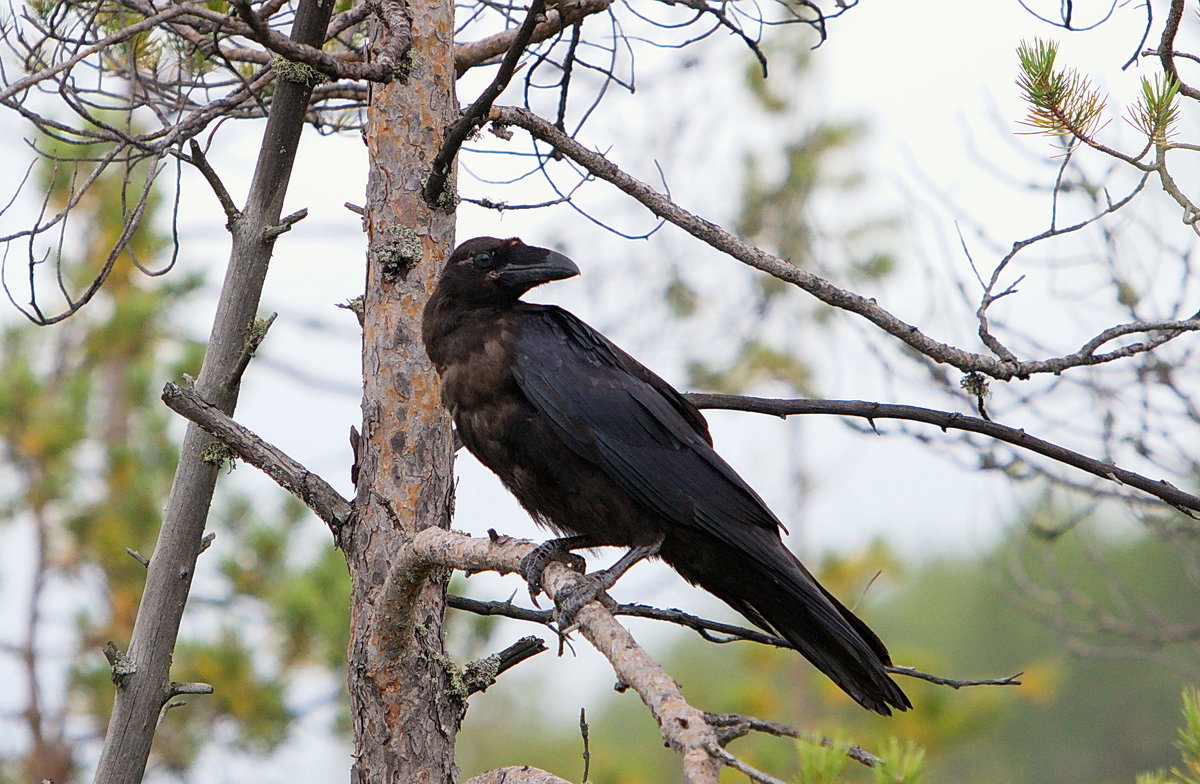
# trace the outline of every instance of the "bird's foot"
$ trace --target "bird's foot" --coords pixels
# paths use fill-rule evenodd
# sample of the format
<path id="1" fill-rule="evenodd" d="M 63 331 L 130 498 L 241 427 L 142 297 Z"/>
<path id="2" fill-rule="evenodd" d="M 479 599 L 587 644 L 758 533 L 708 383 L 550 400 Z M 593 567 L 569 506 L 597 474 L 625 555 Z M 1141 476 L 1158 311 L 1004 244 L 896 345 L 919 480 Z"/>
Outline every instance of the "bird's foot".
<path id="1" fill-rule="evenodd" d="M 606 592 L 616 581 L 610 578 L 608 570 L 582 575 L 579 582 L 568 589 L 559 592 L 555 598 L 555 617 L 560 634 L 565 634 L 569 632 L 579 611 L 589 602 L 598 601 L 610 610 L 615 609 L 616 603 Z"/>
<path id="2" fill-rule="evenodd" d="M 589 536 L 574 536 L 550 540 L 538 545 L 523 558 L 518 567 L 518 571 L 527 583 L 531 601 L 538 607 L 536 595 L 543 590 L 544 569 L 552 561 L 560 561 L 577 572 L 583 573 L 586 567 L 586 561 L 581 557 L 571 552 L 572 549 L 591 546 Z"/>
<path id="3" fill-rule="evenodd" d="M 584 605 L 594 600 L 599 601 L 611 610 L 617 605 L 606 592 L 635 564 L 647 558 L 657 554 L 666 534 L 659 534 L 655 541 L 648 545 L 632 548 L 608 569 L 583 575 L 580 583 L 568 590 L 561 592 L 555 597 L 557 619 L 559 630 L 565 630 L 573 624 L 575 617 Z"/>

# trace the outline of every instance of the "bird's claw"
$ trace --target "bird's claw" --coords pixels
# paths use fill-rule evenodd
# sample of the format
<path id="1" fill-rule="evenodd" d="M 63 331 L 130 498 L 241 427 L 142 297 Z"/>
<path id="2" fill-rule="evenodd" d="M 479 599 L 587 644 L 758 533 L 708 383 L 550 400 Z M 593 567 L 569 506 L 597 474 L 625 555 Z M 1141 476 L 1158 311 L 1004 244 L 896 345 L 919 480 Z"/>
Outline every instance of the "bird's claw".
<path id="1" fill-rule="evenodd" d="M 559 561 L 564 563 L 570 568 L 582 574 L 586 567 L 586 561 L 580 556 L 571 552 L 559 538 L 539 544 L 519 562 L 518 571 L 527 583 L 531 601 L 538 607 L 536 595 L 543 591 L 543 579 L 546 566 L 552 561 Z"/>
<path id="2" fill-rule="evenodd" d="M 606 592 L 617 580 L 606 570 L 582 575 L 579 582 L 567 589 L 559 592 L 555 599 L 556 608 L 555 617 L 559 629 L 564 633 L 572 626 L 579 611 L 591 601 L 598 601 L 610 610 L 615 609 L 617 604 Z"/>
<path id="3" fill-rule="evenodd" d="M 618 605 L 606 592 L 635 564 L 649 557 L 657 554 L 665 536 L 660 534 L 651 544 L 632 548 L 608 569 L 583 575 L 579 583 L 571 588 L 561 592 L 555 597 L 559 629 L 566 629 L 571 626 L 577 613 L 589 602 L 595 600 L 599 601 L 609 609 L 614 609 Z"/>

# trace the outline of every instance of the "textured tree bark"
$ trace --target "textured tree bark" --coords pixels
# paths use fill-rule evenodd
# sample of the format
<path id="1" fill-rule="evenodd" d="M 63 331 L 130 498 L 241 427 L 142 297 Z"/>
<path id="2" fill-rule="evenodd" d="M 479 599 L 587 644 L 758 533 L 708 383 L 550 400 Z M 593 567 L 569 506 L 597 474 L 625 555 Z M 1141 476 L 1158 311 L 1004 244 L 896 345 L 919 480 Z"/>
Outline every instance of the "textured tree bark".
<path id="1" fill-rule="evenodd" d="M 431 526 L 448 527 L 452 501 L 452 448 L 450 422 L 440 403 L 439 383 L 419 338 L 422 312 L 442 261 L 450 255 L 454 237 L 453 204 L 431 209 L 421 198 L 423 180 L 458 109 L 454 93 L 453 4 L 439 0 L 409 0 L 413 39 L 407 80 L 375 88 L 368 114 L 367 142 L 370 160 L 366 213 L 369 240 L 363 346 L 364 399 L 355 520 L 342 531 L 352 582 L 348 679 L 355 738 L 352 783 L 411 782 L 450 784 L 455 780 L 454 745 L 462 703 L 451 691 L 442 644 L 445 578 L 426 578 L 405 601 L 386 603 L 380 594 L 390 567 L 415 532 Z"/>
<path id="2" fill-rule="evenodd" d="M 169 670 L 178 630 L 193 576 L 219 468 L 203 459 L 202 453 L 214 439 L 195 425 L 189 425 L 164 513 L 161 531 L 148 567 L 146 582 L 123 673 L 113 672 L 119 686 L 94 781 L 98 784 L 134 784 L 142 779 L 160 712 L 172 694 Z M 230 259 L 196 391 L 226 414 L 234 412 L 248 338 L 257 310 L 275 239 L 283 204 L 312 89 L 311 85 L 279 79 L 244 212 L 231 226 L 233 237 Z M 334 0 L 306 0 L 299 5 L 292 33 L 292 39 L 315 46 L 323 41 Z"/>

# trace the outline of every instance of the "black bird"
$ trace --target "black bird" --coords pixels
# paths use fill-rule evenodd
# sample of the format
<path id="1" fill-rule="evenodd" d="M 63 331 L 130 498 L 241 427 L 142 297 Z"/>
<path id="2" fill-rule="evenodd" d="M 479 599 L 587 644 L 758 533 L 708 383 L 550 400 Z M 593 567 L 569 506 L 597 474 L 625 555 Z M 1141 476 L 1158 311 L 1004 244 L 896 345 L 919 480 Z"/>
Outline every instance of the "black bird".
<path id="1" fill-rule="evenodd" d="M 657 555 L 687 580 L 715 595 L 759 626 L 783 637 L 862 706 L 886 716 L 912 705 L 885 669 L 891 658 L 878 636 L 819 584 L 782 543 L 780 522 L 750 486 L 714 451 L 705 419 L 679 392 L 575 316 L 559 307 L 522 302 L 519 297 L 536 285 L 577 275 L 580 271 L 567 256 L 511 239 L 480 237 L 463 242 L 451 256 L 424 313 L 423 338 L 428 353 L 441 375 L 444 399 L 464 445 L 505 484 L 536 521 L 563 536 L 567 547 L 658 547 Z"/>

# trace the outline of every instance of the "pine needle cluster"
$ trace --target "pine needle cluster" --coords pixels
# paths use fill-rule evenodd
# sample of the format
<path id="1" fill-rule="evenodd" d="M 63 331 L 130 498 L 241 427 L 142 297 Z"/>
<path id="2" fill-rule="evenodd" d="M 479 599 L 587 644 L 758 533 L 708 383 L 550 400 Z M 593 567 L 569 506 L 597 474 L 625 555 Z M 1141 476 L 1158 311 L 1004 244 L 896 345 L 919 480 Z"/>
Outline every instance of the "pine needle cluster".
<path id="1" fill-rule="evenodd" d="M 1154 145 L 1166 144 L 1179 118 L 1179 82 L 1169 75 L 1157 74 L 1152 80 L 1142 77 L 1141 81 L 1142 95 L 1134 106 L 1130 108 L 1129 120 L 1132 125 L 1147 136 Z"/>
<path id="2" fill-rule="evenodd" d="M 1072 136 L 1077 140 L 1091 137 L 1097 128 L 1107 100 L 1087 77 L 1073 68 L 1055 68 L 1059 44 L 1036 38 L 1033 43 L 1022 41 L 1017 50 L 1020 67 L 1017 84 L 1023 98 L 1029 106 L 1029 115 L 1023 123 L 1033 128 L 1032 132 L 1061 137 Z"/>

